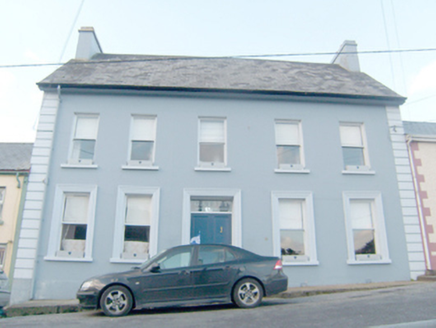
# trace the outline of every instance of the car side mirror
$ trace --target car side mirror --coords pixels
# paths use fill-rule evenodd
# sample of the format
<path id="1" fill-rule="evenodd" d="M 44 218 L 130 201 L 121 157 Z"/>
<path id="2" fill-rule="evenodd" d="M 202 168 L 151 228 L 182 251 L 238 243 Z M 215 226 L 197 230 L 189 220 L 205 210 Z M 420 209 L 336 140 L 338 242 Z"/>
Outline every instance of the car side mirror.
<path id="1" fill-rule="evenodd" d="M 150 272 L 155 273 L 160 272 L 160 265 L 157 263 L 153 263 L 150 269 Z"/>

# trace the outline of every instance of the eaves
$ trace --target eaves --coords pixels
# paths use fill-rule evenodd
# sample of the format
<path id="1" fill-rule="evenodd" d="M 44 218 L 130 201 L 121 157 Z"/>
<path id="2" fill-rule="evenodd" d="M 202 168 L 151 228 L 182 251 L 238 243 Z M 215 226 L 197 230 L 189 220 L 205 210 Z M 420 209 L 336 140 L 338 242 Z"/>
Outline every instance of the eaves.
<path id="1" fill-rule="evenodd" d="M 313 92 L 300 92 L 276 90 L 258 90 L 236 89 L 200 88 L 169 87 L 155 86 L 120 85 L 96 84 L 83 84 L 65 83 L 61 84 L 51 83 L 37 83 L 38 87 L 43 91 L 55 90 L 60 88 L 62 90 L 70 90 L 108 91 L 115 92 L 120 91 L 147 92 L 159 92 L 169 94 L 192 94 L 196 96 L 205 95 L 226 95 L 230 97 L 240 96 L 245 97 L 267 96 L 293 98 L 302 101 L 316 101 L 331 102 L 368 104 L 398 106 L 403 105 L 407 98 L 399 96 L 395 97 L 390 96 L 368 95 L 331 93 Z"/>

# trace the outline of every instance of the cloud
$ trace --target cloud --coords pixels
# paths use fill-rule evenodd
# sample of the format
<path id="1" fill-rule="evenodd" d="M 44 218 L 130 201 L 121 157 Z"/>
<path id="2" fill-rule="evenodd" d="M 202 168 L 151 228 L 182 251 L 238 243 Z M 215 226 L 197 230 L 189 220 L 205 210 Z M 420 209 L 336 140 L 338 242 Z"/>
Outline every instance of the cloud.
<path id="1" fill-rule="evenodd" d="M 34 52 L 28 49 L 27 49 L 24 54 L 24 57 L 31 60 L 32 63 L 42 63 L 44 62 L 43 59 Z"/>
<path id="2" fill-rule="evenodd" d="M 428 65 L 421 69 L 421 70 L 418 74 L 412 81 L 409 92 L 409 95 L 412 96 L 416 94 L 424 92 L 433 91 L 436 93 L 436 60 Z"/>

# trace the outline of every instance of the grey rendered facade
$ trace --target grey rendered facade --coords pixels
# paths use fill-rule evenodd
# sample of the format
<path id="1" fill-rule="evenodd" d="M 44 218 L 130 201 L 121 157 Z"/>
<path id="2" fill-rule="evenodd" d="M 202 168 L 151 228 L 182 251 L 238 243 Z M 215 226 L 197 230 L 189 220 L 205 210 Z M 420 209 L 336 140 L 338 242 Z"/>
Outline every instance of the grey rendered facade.
<path id="1" fill-rule="evenodd" d="M 362 73 L 356 71 L 357 56 L 351 56 L 350 72 L 337 64 L 312 64 L 236 59 L 104 55 L 92 29 L 82 29 L 77 59 L 65 65 L 38 85 L 45 93 L 32 163 L 29 190 L 34 191 L 26 202 L 12 293 L 13 304 L 28 299 L 74 298 L 81 280 L 104 272 L 125 270 L 143 260 L 126 256 L 123 231 L 127 225 L 124 213 L 127 195 L 147 195 L 151 212 L 148 222 L 147 254 L 151 256 L 162 249 L 190 242 L 197 232 L 192 231 L 195 216 L 227 220 L 228 225 L 218 224 L 217 231 L 225 227 L 230 243 L 263 255 L 281 255 L 284 227 L 281 213 L 286 206 L 300 205 L 301 227 L 290 224 L 288 230 L 304 239 L 303 252 L 286 254 L 284 269 L 289 278 L 290 286 L 391 281 L 415 278 L 424 271 L 421 237 L 415 211 L 413 187 L 398 107 L 404 99 Z M 85 238 L 79 252 L 66 252 L 61 248 L 66 195 L 87 194 L 88 207 Z M 365 230 L 374 236 L 377 249 L 358 256 L 353 243 L 356 225 L 352 218 L 354 205 L 370 204 L 372 227 Z M 95 117 L 95 136 L 92 161 L 71 162 L 78 117 Z M 153 121 L 152 156 L 145 165 L 131 159 L 133 121 L 138 117 Z M 298 165 L 280 166 L 277 161 L 278 128 L 280 124 L 297 126 L 299 156 Z M 344 145 L 342 133 L 344 125 L 352 130 L 358 126 L 361 133 L 365 165 L 344 167 Z M 201 136 L 205 123 L 220 123 L 222 155 L 216 164 L 203 162 Z M 222 213 L 209 212 L 200 202 L 228 204 Z M 85 59 L 97 53 L 92 60 Z"/>

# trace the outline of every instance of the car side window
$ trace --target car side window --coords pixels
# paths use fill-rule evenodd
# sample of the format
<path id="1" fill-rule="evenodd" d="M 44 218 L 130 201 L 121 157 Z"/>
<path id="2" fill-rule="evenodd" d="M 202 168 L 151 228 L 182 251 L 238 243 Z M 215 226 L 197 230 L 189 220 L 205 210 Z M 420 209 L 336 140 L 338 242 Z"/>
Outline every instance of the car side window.
<path id="1" fill-rule="evenodd" d="M 199 250 L 198 260 L 198 264 L 200 265 L 204 265 L 217 263 L 221 263 L 234 260 L 235 256 L 230 252 L 224 248 L 211 246 L 201 246 Z"/>
<path id="2" fill-rule="evenodd" d="M 187 267 L 190 265 L 191 257 L 191 251 L 190 249 L 186 249 L 184 250 L 177 250 L 174 252 L 172 252 L 163 257 L 159 260 L 157 262 L 160 266 L 161 269 L 170 269 Z"/>
<path id="3" fill-rule="evenodd" d="M 231 251 L 226 250 L 225 253 L 226 257 L 226 261 L 232 261 L 236 259 L 236 258 L 233 253 L 229 252 Z"/>

